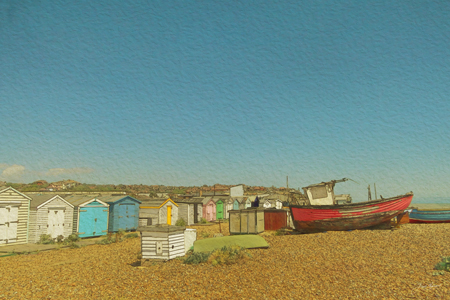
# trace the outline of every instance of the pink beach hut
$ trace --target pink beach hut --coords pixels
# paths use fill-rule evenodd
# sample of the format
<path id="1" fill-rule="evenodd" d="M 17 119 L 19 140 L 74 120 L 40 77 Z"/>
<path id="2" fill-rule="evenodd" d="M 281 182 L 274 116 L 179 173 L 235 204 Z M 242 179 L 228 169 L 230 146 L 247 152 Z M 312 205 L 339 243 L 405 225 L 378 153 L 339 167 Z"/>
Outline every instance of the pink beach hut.
<path id="1" fill-rule="evenodd" d="M 212 197 L 205 197 L 203 200 L 203 219 L 204 217 L 207 221 L 211 221 L 216 220 L 216 205 Z"/>

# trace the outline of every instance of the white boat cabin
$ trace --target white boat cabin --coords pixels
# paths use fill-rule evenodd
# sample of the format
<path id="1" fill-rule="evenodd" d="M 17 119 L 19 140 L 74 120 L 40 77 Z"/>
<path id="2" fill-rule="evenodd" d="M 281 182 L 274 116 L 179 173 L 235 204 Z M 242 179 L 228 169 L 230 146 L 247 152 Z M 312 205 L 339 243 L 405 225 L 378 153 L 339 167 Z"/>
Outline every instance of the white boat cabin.
<path id="1" fill-rule="evenodd" d="M 343 182 L 349 180 L 346 178 L 338 180 L 334 180 L 311 185 L 303 188 L 305 195 L 309 201 L 309 205 L 331 205 L 349 203 L 351 202 L 351 198 L 349 194 L 343 195 L 334 195 L 334 187 L 336 183 Z M 345 201 L 341 200 L 345 199 Z"/>

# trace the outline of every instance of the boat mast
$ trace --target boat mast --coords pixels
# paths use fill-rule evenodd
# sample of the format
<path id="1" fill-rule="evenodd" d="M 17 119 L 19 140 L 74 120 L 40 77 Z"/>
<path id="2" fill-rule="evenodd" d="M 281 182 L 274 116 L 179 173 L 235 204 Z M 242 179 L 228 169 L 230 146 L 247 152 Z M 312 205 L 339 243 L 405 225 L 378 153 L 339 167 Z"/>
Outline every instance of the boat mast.
<path id="1" fill-rule="evenodd" d="M 372 199 L 371 195 L 370 184 L 368 186 L 368 201 L 371 201 Z"/>
<path id="2" fill-rule="evenodd" d="M 291 199 L 289 190 L 288 185 L 288 176 L 286 176 L 286 184 L 287 194 L 288 192 L 287 197 L 288 197 L 287 200 L 288 203 L 291 203 Z"/>

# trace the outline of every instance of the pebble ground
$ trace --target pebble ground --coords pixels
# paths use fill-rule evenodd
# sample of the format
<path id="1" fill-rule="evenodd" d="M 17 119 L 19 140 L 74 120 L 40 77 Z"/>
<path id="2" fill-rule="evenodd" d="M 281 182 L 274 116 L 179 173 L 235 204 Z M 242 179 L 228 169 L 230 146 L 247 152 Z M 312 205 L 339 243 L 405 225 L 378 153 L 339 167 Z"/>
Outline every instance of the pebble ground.
<path id="1" fill-rule="evenodd" d="M 297 235 L 275 236 L 272 231 L 261 234 L 268 242 L 271 248 L 249 250 L 252 256 L 233 265 L 213 266 L 209 264 L 186 265 L 179 259 L 140 267 L 140 238 L 132 238 L 116 244 L 88 246 L 76 249 L 61 249 L 34 254 L 0 257 L 0 276 L 1 280 L 0 299 L 298 299 L 450 299 L 450 272 L 437 276 L 434 267 L 444 256 L 450 256 L 450 224 L 406 224 L 395 230 L 368 230 Z M 219 232 L 219 224 L 209 226 L 196 226 L 199 240 Z M 228 235 L 228 223 L 221 224 L 223 235 Z"/>

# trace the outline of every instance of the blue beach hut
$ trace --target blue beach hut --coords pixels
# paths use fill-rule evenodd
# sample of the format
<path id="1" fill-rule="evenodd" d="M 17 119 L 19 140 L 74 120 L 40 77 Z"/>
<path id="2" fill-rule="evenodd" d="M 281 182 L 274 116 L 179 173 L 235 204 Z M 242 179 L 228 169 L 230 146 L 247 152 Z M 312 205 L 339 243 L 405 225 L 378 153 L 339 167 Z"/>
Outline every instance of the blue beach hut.
<path id="1" fill-rule="evenodd" d="M 240 201 L 239 203 L 238 199 L 235 199 L 233 203 L 233 210 L 239 210 L 240 206 Z"/>
<path id="2" fill-rule="evenodd" d="M 108 231 L 108 225 L 109 205 L 103 201 L 99 200 L 97 196 L 83 195 L 70 195 L 63 198 L 74 206 L 74 226 L 73 224 L 74 233 L 76 233 L 82 238 L 106 235 Z"/>
<path id="3" fill-rule="evenodd" d="M 108 232 L 116 232 L 122 229 L 126 231 L 136 230 L 139 224 L 139 206 L 142 202 L 128 195 L 116 195 L 112 195 L 104 196 L 97 198 L 105 203 L 109 204 L 109 217 Z"/>

